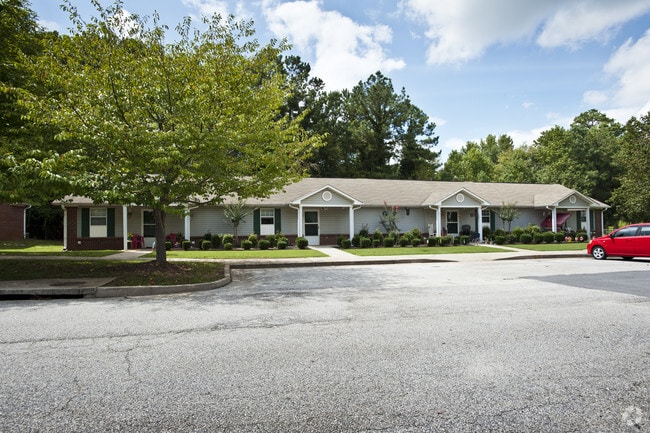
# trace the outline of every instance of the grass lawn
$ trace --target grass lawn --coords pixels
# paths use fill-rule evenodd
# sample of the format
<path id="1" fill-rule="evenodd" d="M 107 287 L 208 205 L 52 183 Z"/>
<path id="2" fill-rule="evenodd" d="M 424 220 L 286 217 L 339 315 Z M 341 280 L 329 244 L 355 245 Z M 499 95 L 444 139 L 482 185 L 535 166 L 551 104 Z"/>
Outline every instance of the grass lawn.
<path id="1" fill-rule="evenodd" d="M 315 250 L 307 249 L 289 249 L 281 250 L 272 249 L 268 250 L 232 250 L 228 251 L 222 250 L 190 250 L 186 251 L 182 250 L 173 250 L 167 251 L 167 258 L 173 258 L 200 259 L 269 259 L 294 258 L 327 257 L 327 255 Z M 144 256 L 145 257 L 155 257 L 155 252 Z"/>
<path id="2" fill-rule="evenodd" d="M 532 244 L 514 244 L 504 245 L 513 248 L 522 249 L 536 251 L 573 251 L 586 250 L 587 246 L 587 242 L 570 242 L 572 243 Z"/>
<path id="3" fill-rule="evenodd" d="M 108 284 L 112 286 L 164 285 L 197 283 L 215 281 L 224 277 L 224 264 L 212 262 L 169 262 L 163 267 L 152 261 L 78 260 L 65 260 L 49 259 L 37 260 L 15 259 L 0 259 L 0 280 L 13 280 L 59 278 L 104 278 L 115 277 L 114 281 Z"/>
<path id="4" fill-rule="evenodd" d="M 16 241 L 0 241 L 0 255 L 18 255 L 61 256 L 92 257 L 102 257 L 114 254 L 120 252 L 115 250 L 102 250 L 80 251 L 71 251 L 63 252 L 63 241 L 50 241 L 31 239 Z"/>
<path id="5" fill-rule="evenodd" d="M 471 245 L 468 246 L 427 247 L 425 246 L 417 247 L 398 247 L 386 248 L 382 247 L 376 248 L 357 248 L 345 249 L 345 251 L 358 256 L 383 256 L 406 255 L 439 254 L 481 253 L 507 252 L 509 250 L 486 246 L 475 246 Z"/>

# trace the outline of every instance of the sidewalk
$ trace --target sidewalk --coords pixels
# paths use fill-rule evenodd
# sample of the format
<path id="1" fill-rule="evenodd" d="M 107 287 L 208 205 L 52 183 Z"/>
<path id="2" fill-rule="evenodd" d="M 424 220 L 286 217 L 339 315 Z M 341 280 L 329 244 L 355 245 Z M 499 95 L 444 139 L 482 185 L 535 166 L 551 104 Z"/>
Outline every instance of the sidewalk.
<path id="1" fill-rule="evenodd" d="M 589 257 L 584 250 L 574 251 L 551 251 L 545 252 L 516 249 L 499 245 L 499 249 L 508 251 L 497 251 L 490 253 L 440 254 L 381 256 L 359 256 L 333 246 L 313 246 L 309 248 L 324 253 L 326 257 L 287 259 L 231 259 L 222 260 L 226 266 L 226 278 L 214 282 L 189 285 L 165 286 L 110 287 L 111 278 L 77 278 L 7 281 L 0 281 L 0 298 L 21 299 L 44 297 L 120 297 L 180 293 L 203 290 L 210 290 L 227 285 L 230 281 L 230 269 L 277 268 L 286 267 L 335 266 L 371 265 L 407 263 L 427 263 L 479 261 L 514 260 L 574 257 Z M 135 260 L 151 252 L 150 250 L 128 250 L 107 256 L 90 258 L 84 257 L 69 257 L 66 259 L 119 260 Z M 33 259 L 35 257 L 16 256 L 11 258 Z M 61 256 L 46 256 L 42 258 L 57 259 Z M 168 259 L 172 261 L 184 259 Z"/>

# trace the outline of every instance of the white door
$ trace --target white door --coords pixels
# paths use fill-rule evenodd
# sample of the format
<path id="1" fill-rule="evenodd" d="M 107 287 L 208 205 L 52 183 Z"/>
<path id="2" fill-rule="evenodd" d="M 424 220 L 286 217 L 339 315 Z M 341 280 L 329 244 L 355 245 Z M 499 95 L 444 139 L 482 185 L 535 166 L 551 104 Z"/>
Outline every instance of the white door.
<path id="1" fill-rule="evenodd" d="M 308 240 L 309 244 L 315 246 L 320 245 L 319 226 L 319 211 L 315 210 L 305 210 L 304 213 L 304 237 Z"/>

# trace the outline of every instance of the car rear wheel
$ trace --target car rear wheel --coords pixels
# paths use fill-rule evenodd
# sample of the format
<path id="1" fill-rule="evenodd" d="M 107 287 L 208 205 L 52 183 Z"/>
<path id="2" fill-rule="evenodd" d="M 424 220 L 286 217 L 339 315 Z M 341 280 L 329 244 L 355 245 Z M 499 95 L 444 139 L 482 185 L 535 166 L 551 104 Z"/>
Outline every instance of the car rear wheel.
<path id="1" fill-rule="evenodd" d="M 600 246 L 595 246 L 592 250 L 592 257 L 598 260 L 602 260 L 606 258 L 607 256 L 605 250 Z"/>

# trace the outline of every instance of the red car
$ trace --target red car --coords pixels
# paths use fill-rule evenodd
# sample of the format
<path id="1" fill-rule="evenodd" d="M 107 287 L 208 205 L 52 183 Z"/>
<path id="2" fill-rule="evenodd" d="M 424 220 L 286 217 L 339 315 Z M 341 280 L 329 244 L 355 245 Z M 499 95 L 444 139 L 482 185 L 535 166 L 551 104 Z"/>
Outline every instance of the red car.
<path id="1" fill-rule="evenodd" d="M 600 260 L 605 259 L 609 256 L 618 256 L 629 260 L 635 257 L 650 257 L 650 223 L 640 223 L 622 227 L 614 231 L 607 235 L 592 239 L 588 244 L 587 249 L 588 254 L 592 255 L 595 259 Z"/>

